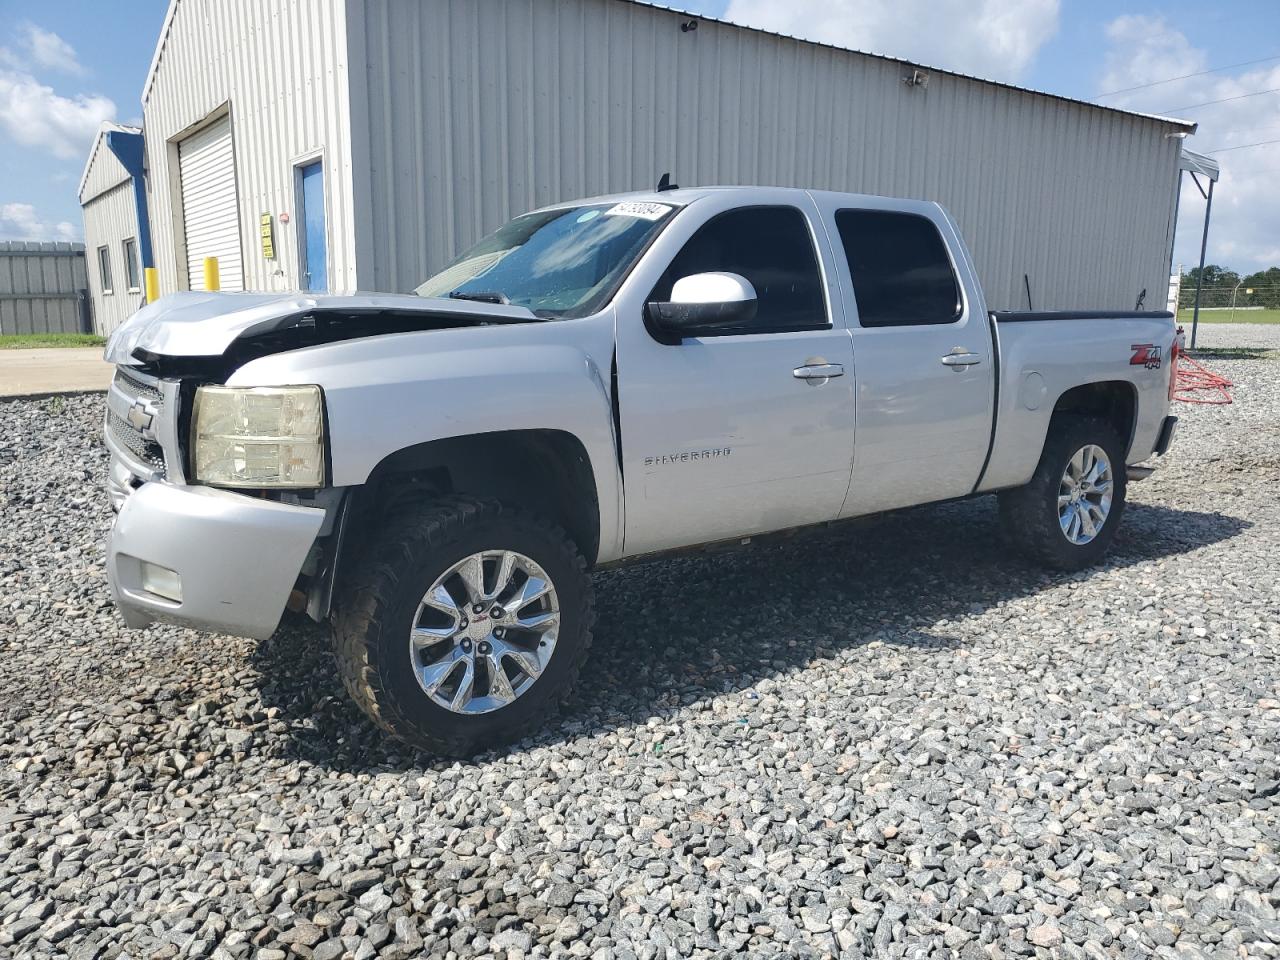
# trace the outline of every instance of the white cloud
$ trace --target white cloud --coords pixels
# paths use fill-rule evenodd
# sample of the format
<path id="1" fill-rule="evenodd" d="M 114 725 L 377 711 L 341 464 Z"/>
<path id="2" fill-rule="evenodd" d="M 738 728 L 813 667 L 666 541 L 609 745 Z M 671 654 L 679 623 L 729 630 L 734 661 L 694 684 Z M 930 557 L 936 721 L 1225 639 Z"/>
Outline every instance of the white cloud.
<path id="1" fill-rule="evenodd" d="M 101 121 L 113 119 L 117 111 L 114 102 L 105 96 L 86 94 L 64 97 L 23 71 L 0 69 L 0 126 L 14 141 L 25 146 L 44 148 L 61 158 L 83 158 Z"/>
<path id="2" fill-rule="evenodd" d="M 28 203 L 11 202 L 13 203 L 0 203 L 0 240 L 41 241 L 56 240 L 61 242 L 81 239 L 79 227 L 67 221 L 55 222 L 47 222 L 40 219 L 34 206 Z"/>
<path id="3" fill-rule="evenodd" d="M 1042 45 L 1057 32 L 1060 0 L 787 0 L 731 0 L 725 18 L 747 25 L 988 78 L 1014 80 L 1023 75 Z"/>
<path id="4" fill-rule="evenodd" d="M 1269 94 L 1198 107 L 1194 105 L 1280 87 L 1280 64 L 1235 73 L 1216 73 L 1174 81 L 1102 99 L 1101 103 L 1199 121 L 1199 132 L 1185 141 L 1186 148 L 1201 153 L 1280 137 L 1280 95 Z M 1207 260 L 1246 273 L 1280 263 L 1280 162 L 1280 144 L 1224 152 L 1217 157 L 1222 167 L 1221 181 L 1216 185 Z M 1205 52 L 1195 47 L 1184 34 L 1160 17 L 1122 16 L 1108 24 L 1107 35 L 1110 45 L 1100 90 L 1111 91 L 1207 70 L 1212 66 Z M 1204 201 L 1188 175 L 1184 177 L 1174 261 L 1189 269 L 1198 263 Z"/>
<path id="5" fill-rule="evenodd" d="M 68 43 L 55 33 L 28 22 L 20 26 L 21 40 L 35 66 L 56 70 L 75 75 L 82 75 L 85 71 L 79 61 L 75 51 Z"/>
<path id="6" fill-rule="evenodd" d="M 42 69 L 53 70 L 79 76 L 86 73 L 74 49 L 56 33 L 44 29 L 30 22 L 25 22 L 18 26 L 14 34 L 18 49 L 0 46 L 0 67 L 25 73 L 38 72 Z"/>
<path id="7" fill-rule="evenodd" d="M 1209 66 L 1204 52 L 1193 47 L 1187 38 L 1160 17 L 1139 15 L 1124 15 L 1107 24 L 1105 33 L 1110 45 L 1107 53 L 1102 87 L 1104 91 L 1121 90 L 1176 76 L 1181 76 L 1206 70 Z M 1149 88 L 1159 92 L 1160 87 Z M 1104 98 L 1110 104 L 1113 98 Z M 1163 92 L 1152 95 L 1164 96 Z M 1172 85 L 1163 87 L 1167 91 Z"/>

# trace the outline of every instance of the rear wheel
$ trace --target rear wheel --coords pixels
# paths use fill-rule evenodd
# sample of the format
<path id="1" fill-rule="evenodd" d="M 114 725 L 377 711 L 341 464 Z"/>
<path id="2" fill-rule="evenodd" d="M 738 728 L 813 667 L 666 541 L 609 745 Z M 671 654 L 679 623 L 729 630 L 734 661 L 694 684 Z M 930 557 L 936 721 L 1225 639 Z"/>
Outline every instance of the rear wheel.
<path id="1" fill-rule="evenodd" d="M 1061 416 L 1053 419 L 1038 468 L 1027 486 L 999 494 L 1001 519 L 1007 536 L 1026 553 L 1050 567 L 1066 570 L 1077 570 L 1100 562 L 1114 537 L 1126 503 L 1126 472 L 1122 442 L 1111 426 L 1101 419 L 1085 417 Z"/>
<path id="2" fill-rule="evenodd" d="M 590 643 L 593 614 L 591 587 L 583 557 L 561 529 L 534 516 L 491 501 L 456 499 L 414 512 L 390 523 L 344 593 L 334 623 L 334 644 L 340 672 L 352 697 L 379 726 L 407 742 L 439 754 L 463 756 L 536 732 L 556 709 L 577 676 Z"/>

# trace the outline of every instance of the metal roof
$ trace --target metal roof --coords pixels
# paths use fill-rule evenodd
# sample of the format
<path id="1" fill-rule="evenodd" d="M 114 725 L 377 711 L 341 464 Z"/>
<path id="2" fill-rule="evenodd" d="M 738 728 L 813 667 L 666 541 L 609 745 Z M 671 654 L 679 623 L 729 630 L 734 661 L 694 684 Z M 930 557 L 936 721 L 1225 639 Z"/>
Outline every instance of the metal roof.
<path id="1" fill-rule="evenodd" d="M 1195 133 L 1199 122 L 1122 109 L 1075 98 L 923 64 L 901 58 L 804 38 L 735 22 L 730 20 L 693 12 L 648 0 L 615 0 L 637 6 L 667 12 L 695 20 L 716 23 L 733 28 L 791 40 L 797 43 L 901 64 L 929 72 L 953 77 L 1034 96 L 1047 98 L 1095 110 L 1167 123 L 1187 133 Z M 144 82 L 141 99 L 144 104 L 150 93 L 157 67 L 170 32 L 178 0 L 170 0 L 150 66 Z"/>
<path id="2" fill-rule="evenodd" d="M 1220 173 L 1220 163 L 1215 159 L 1186 149 L 1184 145 L 1180 155 L 1179 164 L 1179 169 L 1205 175 L 1210 181 L 1218 181 Z"/>
<path id="3" fill-rule="evenodd" d="M 1195 133 L 1199 122 L 1123 109 L 1085 100 L 967 74 L 957 71 L 927 65 L 897 57 L 800 37 L 782 32 L 756 27 L 726 19 L 693 12 L 648 0 L 616 0 L 638 6 L 661 10 L 694 20 L 715 23 L 734 28 L 786 39 L 805 45 L 838 51 L 909 66 L 929 73 L 949 76 L 1034 96 L 1047 98 L 1097 110 L 1166 123 L 1175 126 L 1187 133 Z"/>
<path id="4" fill-rule="evenodd" d="M 119 124 L 109 121 L 104 121 L 100 125 L 95 136 L 78 185 L 77 196 L 83 206 L 85 201 L 84 192 L 88 177 L 106 135 L 111 132 L 117 132 L 133 134 L 142 134 L 141 128 Z"/>
<path id="5" fill-rule="evenodd" d="M 169 0 L 162 26 L 148 71 L 145 79 L 140 101 L 145 104 L 148 98 L 159 62 L 170 32 L 178 0 Z"/>

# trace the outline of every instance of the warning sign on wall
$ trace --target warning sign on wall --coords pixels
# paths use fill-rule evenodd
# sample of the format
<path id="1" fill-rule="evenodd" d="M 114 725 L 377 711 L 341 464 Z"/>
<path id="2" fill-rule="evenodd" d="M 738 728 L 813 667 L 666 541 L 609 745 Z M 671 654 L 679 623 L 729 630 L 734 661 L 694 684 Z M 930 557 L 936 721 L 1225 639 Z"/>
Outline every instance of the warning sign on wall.
<path id="1" fill-rule="evenodd" d="M 273 216 L 269 213 L 262 213 L 260 217 L 260 230 L 262 250 L 262 254 L 265 259 L 275 259 L 274 245 Z"/>

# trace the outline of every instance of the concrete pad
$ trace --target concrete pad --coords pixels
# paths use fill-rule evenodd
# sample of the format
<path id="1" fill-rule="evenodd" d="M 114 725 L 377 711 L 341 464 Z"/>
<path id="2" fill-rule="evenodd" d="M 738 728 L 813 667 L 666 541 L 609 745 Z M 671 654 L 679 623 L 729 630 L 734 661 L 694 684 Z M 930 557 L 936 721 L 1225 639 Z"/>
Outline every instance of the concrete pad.
<path id="1" fill-rule="evenodd" d="M 102 347 L 84 348 L 58 348 L 6 349 L 0 350 L 0 397 L 7 397 L 108 390 L 114 367 L 102 359 Z"/>

